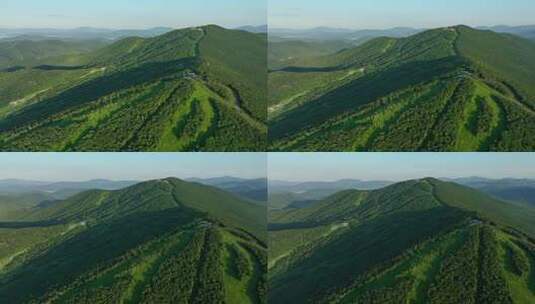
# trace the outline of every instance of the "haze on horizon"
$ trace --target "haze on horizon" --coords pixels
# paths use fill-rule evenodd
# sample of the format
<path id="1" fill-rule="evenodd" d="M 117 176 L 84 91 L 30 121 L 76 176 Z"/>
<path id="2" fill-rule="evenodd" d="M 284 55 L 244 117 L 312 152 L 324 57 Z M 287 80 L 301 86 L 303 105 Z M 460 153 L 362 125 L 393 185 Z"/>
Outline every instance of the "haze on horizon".
<path id="1" fill-rule="evenodd" d="M 270 0 L 268 10 L 269 28 L 309 29 L 319 27 L 324 27 L 354 29 L 386 29 L 398 27 L 425 28 L 434 28 L 458 25 L 462 24 L 474 27 L 503 25 L 514 26 L 535 24 L 535 19 L 532 15 L 535 11 L 535 1 L 529 0 L 436 0 L 432 1 L 424 0 L 362 0 L 356 1 L 350 0 L 315 1 L 305 0 Z"/>
<path id="2" fill-rule="evenodd" d="M 180 28 L 213 24 L 229 28 L 233 28 L 248 25 L 263 25 L 267 23 L 266 8 L 266 0 L 257 0 L 253 1 L 243 0 L 183 0 L 179 1 L 169 0 L 115 0 L 111 1 L 99 0 L 78 0 L 74 1 L 64 0 L 3 0 L 0 12 L 0 28 L 25 28 L 70 29 L 82 27 L 87 27 L 113 29 L 144 29 L 156 27 L 163 27 Z"/>
<path id="3" fill-rule="evenodd" d="M 334 181 L 346 179 L 399 181 L 429 177 L 442 178 L 480 177 L 493 179 L 510 178 L 535 178 L 535 154 L 525 153 L 362 153 L 270 153 L 268 157 L 268 180 L 276 180 L 301 182 L 314 181 Z"/>
<path id="4" fill-rule="evenodd" d="M 16 179 L 51 182 L 64 181 L 84 181 L 96 179 L 123 180 L 145 180 L 175 177 L 183 179 L 192 177 L 201 178 L 207 178 L 228 176 L 251 179 L 256 178 L 266 178 L 266 155 L 262 153 L 191 153 L 185 152 L 183 153 L 4 153 L 0 159 L 0 180 L 9 179 Z"/>

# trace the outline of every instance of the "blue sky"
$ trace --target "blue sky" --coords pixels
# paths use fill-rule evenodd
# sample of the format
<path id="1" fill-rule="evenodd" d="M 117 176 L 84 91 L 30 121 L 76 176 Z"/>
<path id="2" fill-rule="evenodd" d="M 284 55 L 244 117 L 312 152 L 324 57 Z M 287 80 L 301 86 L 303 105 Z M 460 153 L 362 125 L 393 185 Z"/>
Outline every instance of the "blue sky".
<path id="1" fill-rule="evenodd" d="M 535 1 L 531 0 L 327 0 L 269 0 L 268 10 L 269 22 L 270 27 L 305 28 L 324 26 L 362 29 L 367 28 L 387 28 L 403 26 L 422 28 L 431 28 L 462 24 L 473 26 L 482 26 L 503 24 L 512 25 L 518 25 L 535 24 Z"/>
<path id="2" fill-rule="evenodd" d="M 492 178 L 512 177 L 517 178 L 535 178 L 535 153 L 271 153 L 268 157 L 268 175 L 269 179 L 296 181 L 327 181 L 343 179 L 382 180 L 389 180 L 396 181 L 427 177 L 463 177 L 476 176 Z"/>
<path id="3" fill-rule="evenodd" d="M 0 153 L 0 179 L 19 179 L 49 181 L 59 181 L 99 179 L 128 180 L 143 180 L 170 177 L 186 178 L 191 177 L 210 177 L 231 176 L 247 178 L 266 178 L 266 153 L 261 153 Z"/>
<path id="4" fill-rule="evenodd" d="M 0 27 L 35 28 L 69 28 L 85 26 L 111 28 L 144 28 L 160 26 L 167 26 L 177 28 L 210 24 L 216 24 L 228 27 L 235 27 L 245 25 L 257 25 L 266 24 L 266 0 L 109 0 L 2 0 L 0 4 Z"/>

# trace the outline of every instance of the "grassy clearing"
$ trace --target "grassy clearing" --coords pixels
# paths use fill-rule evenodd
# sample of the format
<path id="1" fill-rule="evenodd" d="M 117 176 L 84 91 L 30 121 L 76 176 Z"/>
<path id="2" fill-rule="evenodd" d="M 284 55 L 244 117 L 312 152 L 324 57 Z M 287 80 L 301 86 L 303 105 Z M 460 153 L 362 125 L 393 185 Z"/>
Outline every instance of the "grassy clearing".
<path id="1" fill-rule="evenodd" d="M 133 267 L 130 272 L 132 278 L 128 287 L 123 294 L 123 303 L 139 303 L 144 286 L 152 277 L 156 272 L 165 259 L 165 253 L 163 255 L 159 248 L 153 248 L 152 252 L 141 260 L 138 264 Z M 171 242 L 164 244 L 166 248 L 166 252 L 171 252 L 175 253 L 181 251 L 188 243 L 192 236 L 192 232 L 186 231 L 177 235 L 173 236 Z"/>
<path id="2" fill-rule="evenodd" d="M 443 257 L 449 252 L 458 248 L 464 239 L 462 231 L 455 231 L 447 235 L 428 242 L 419 249 L 414 250 L 410 256 L 386 270 L 377 278 L 350 292 L 343 297 L 339 303 L 344 304 L 355 303 L 360 295 L 364 290 L 387 288 L 394 286 L 399 279 L 409 277 L 413 282 L 412 289 L 407 291 L 408 295 L 409 303 L 425 303 L 426 291 L 429 286 L 434 275 L 438 270 Z"/>
<path id="3" fill-rule="evenodd" d="M 491 96 L 495 92 L 480 81 L 475 81 L 476 87 L 470 100 L 464 109 L 463 116 L 460 121 L 460 126 L 458 132 L 455 151 L 475 151 L 483 149 L 485 144 L 492 135 L 495 129 L 500 127 L 501 110 Z M 477 127 L 482 124 L 487 124 L 487 126 Z M 487 120 L 484 122 L 481 120 Z"/>
<path id="4" fill-rule="evenodd" d="M 134 94 L 128 98 L 118 100 L 114 100 L 110 103 L 103 106 L 99 107 L 85 115 L 86 116 L 80 119 L 85 121 L 75 132 L 71 133 L 63 147 L 57 149 L 63 151 L 69 150 L 70 147 L 74 147 L 81 139 L 85 134 L 97 128 L 105 121 L 122 109 L 126 107 L 130 107 L 138 103 L 143 102 L 148 98 L 157 92 L 161 92 L 165 88 L 163 83 L 158 83 L 153 85 L 141 95 Z"/>
<path id="5" fill-rule="evenodd" d="M 256 285 L 262 273 L 260 266 L 249 252 L 240 246 L 238 242 L 243 240 L 232 234 L 227 232 L 222 233 L 225 248 L 222 255 L 222 262 L 224 266 L 224 276 L 226 299 L 226 303 L 249 303 L 254 304 L 258 303 L 256 292 Z M 234 245 L 243 255 L 247 257 L 248 263 L 251 268 L 250 274 L 243 277 L 239 280 L 233 274 L 233 263 L 235 263 L 227 245 Z"/>
<path id="6" fill-rule="evenodd" d="M 533 257 L 530 258 L 524 251 L 524 250 L 517 246 L 510 236 L 501 231 L 497 231 L 497 237 L 500 242 L 500 246 L 498 246 L 498 255 L 502 265 L 505 265 L 503 272 L 514 303 L 533 303 L 535 300 L 535 291 L 530 290 L 530 284 L 535 286 L 535 282 L 529 282 L 534 279 L 531 273 L 533 273 L 534 261 Z M 511 252 L 507 250 L 506 246 L 509 246 L 522 255 L 528 260 L 530 260 L 531 267 L 530 271 L 521 275 L 515 274 L 512 270 Z"/>
<path id="7" fill-rule="evenodd" d="M 218 99 L 217 95 L 212 92 L 206 87 L 198 82 L 193 82 L 193 91 L 190 97 L 184 101 L 176 101 L 181 103 L 179 107 L 165 127 L 157 149 L 157 151 L 181 151 L 187 149 L 192 146 L 206 134 L 212 125 L 215 115 L 209 99 Z"/>

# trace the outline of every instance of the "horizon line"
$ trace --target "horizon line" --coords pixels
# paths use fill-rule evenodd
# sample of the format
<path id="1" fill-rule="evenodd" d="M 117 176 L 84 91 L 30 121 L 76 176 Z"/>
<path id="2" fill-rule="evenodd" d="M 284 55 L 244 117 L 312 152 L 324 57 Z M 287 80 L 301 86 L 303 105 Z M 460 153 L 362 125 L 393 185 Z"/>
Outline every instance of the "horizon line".
<path id="1" fill-rule="evenodd" d="M 410 29 L 433 29 L 450 27 L 457 26 L 466 26 L 474 28 L 483 28 L 504 27 L 514 27 L 535 26 L 535 23 L 529 24 L 521 24 L 517 25 L 505 24 L 483 25 L 469 25 L 460 23 L 453 25 L 449 25 L 428 27 L 416 26 L 406 26 L 380 27 L 347 27 L 333 26 L 323 25 L 304 27 L 290 27 L 278 26 L 272 27 L 268 25 L 268 31 L 271 30 L 311 30 L 325 28 L 323 29 L 346 30 L 353 30 L 357 31 L 362 30 L 382 30 L 403 29 L 401 28 Z"/>
<path id="2" fill-rule="evenodd" d="M 93 26 L 83 25 L 72 27 L 33 27 L 21 26 L 23 27 L 15 26 L 16 27 L 10 26 L 0 25 L 0 29 L 9 30 L 70 30 L 85 29 L 112 30 L 116 31 L 125 30 L 145 30 L 161 28 L 179 29 L 183 29 L 196 27 L 200 27 L 214 25 L 230 29 L 236 29 L 244 27 L 258 27 L 267 26 L 267 24 L 260 24 L 256 25 L 252 24 L 248 24 L 236 26 L 231 26 L 223 25 L 215 23 L 204 23 L 206 24 L 196 25 L 168 26 L 164 25 L 145 27 L 138 28 L 124 27 L 107 27 Z"/>

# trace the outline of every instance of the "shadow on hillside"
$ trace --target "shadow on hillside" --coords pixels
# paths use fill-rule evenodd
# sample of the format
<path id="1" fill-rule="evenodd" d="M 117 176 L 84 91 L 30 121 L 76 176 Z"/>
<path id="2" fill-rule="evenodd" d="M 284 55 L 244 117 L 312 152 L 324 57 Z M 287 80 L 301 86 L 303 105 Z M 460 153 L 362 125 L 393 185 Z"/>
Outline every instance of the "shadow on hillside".
<path id="1" fill-rule="evenodd" d="M 25 222 L 0 222 L 0 228 L 18 229 L 27 228 L 47 227 L 62 224 L 62 222 L 58 221 L 50 220 L 52 221 L 47 221 Z"/>
<path id="2" fill-rule="evenodd" d="M 0 124 L 0 131 L 7 131 L 14 128 L 19 127 L 27 123 L 45 119 L 55 114 L 84 104 L 98 99 L 104 96 L 135 86 L 171 75 L 189 67 L 195 66 L 197 62 L 195 58 L 187 58 L 173 61 L 147 63 L 128 70 L 115 72 L 86 82 L 65 91 L 57 95 L 30 106 L 5 118 Z"/>
<path id="3" fill-rule="evenodd" d="M 322 123 L 336 115 L 357 109 L 358 107 L 374 101 L 382 97 L 397 91 L 435 78 L 454 70 L 465 63 L 461 58 L 455 56 L 436 60 L 411 62 L 376 73 L 371 73 L 333 90 L 303 105 L 284 114 L 271 124 L 269 135 L 271 139 L 275 139 L 298 132 L 304 128 Z"/>
<path id="4" fill-rule="evenodd" d="M 178 227 L 192 222 L 200 213 L 189 209 L 177 208 L 153 212 L 140 213 L 95 225 L 54 246 L 42 254 L 35 257 L 16 269 L 6 282 L 0 285 L 0 302 L 5 303 L 8 298 L 10 303 L 24 303 L 32 298 L 42 296 L 52 288 L 72 283 L 78 276 L 92 270 L 96 270 L 97 266 L 108 265 L 132 249 L 146 242 L 164 236 Z"/>
<path id="5" fill-rule="evenodd" d="M 48 71 L 61 70 L 75 70 L 86 69 L 90 67 L 88 66 L 68 66 L 50 65 L 40 65 L 32 68 L 32 69 Z"/>
<path id="6" fill-rule="evenodd" d="M 275 278 L 270 293 L 270 300 L 282 303 L 291 303 L 300 299 L 309 299 L 314 295 L 318 296 L 333 288 L 347 286 L 363 273 L 400 257 L 405 251 L 429 238 L 434 237 L 444 232 L 449 231 L 462 222 L 467 213 L 456 209 L 443 207 L 411 212 L 400 212 L 379 217 L 354 228 L 325 243 L 320 245 L 314 250 L 308 253 L 304 259 L 293 258 L 294 264 L 289 266 L 282 278 Z"/>
<path id="7" fill-rule="evenodd" d="M 340 71 L 348 68 L 344 66 L 321 67 L 306 67 L 288 66 L 290 67 L 286 67 L 278 69 L 269 70 L 270 73 L 275 72 L 281 72 L 302 73 L 323 72 L 331 72 Z"/>
<path id="8" fill-rule="evenodd" d="M 0 72 L 5 72 L 9 73 L 16 72 L 20 70 L 24 70 L 26 68 L 23 66 L 11 66 L 13 67 L 9 67 L 2 69 L 0 69 Z"/>

